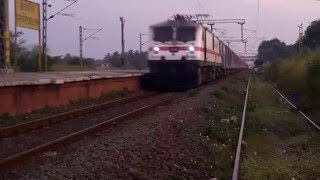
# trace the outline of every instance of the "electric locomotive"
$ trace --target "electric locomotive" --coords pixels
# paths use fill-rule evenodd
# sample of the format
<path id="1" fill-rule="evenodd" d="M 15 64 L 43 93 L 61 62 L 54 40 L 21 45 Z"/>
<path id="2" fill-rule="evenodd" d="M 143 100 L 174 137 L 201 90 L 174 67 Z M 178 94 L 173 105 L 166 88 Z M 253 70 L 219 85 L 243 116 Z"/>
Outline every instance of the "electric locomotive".
<path id="1" fill-rule="evenodd" d="M 187 89 L 194 88 L 200 85 L 225 76 L 235 71 L 248 68 L 248 65 L 222 41 L 209 30 L 201 24 L 199 23 L 182 18 L 178 19 L 170 20 L 150 26 L 149 39 L 148 61 L 148 65 L 150 69 L 150 73 L 146 74 L 143 78 L 143 85 L 145 88 L 160 89 Z"/>

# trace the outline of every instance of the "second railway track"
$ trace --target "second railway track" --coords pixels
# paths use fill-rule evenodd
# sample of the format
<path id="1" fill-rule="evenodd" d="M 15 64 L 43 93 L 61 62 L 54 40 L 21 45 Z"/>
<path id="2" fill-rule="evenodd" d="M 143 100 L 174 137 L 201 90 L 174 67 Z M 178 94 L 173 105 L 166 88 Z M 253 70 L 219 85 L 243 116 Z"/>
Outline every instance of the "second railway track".
<path id="1" fill-rule="evenodd" d="M 259 128 L 263 127 L 262 133 L 269 132 L 264 136 L 271 136 L 275 137 L 279 133 L 279 129 L 272 133 L 272 127 L 280 126 L 285 125 L 284 130 L 289 132 L 290 136 L 294 136 L 293 134 L 297 132 L 291 132 L 292 130 L 288 127 L 289 123 L 299 124 L 297 128 L 300 128 L 299 132 L 301 133 L 304 131 L 306 132 L 305 136 L 309 136 L 313 138 L 316 137 L 316 133 L 308 134 L 312 128 L 319 130 L 319 126 L 295 106 L 283 95 L 279 91 L 269 84 L 267 86 L 264 81 L 264 88 L 271 88 L 269 93 L 273 93 L 273 97 L 269 97 L 270 99 L 266 102 L 262 102 L 264 101 L 258 102 L 262 105 L 257 105 L 258 101 L 252 106 L 252 102 L 248 102 L 250 98 L 254 100 L 253 94 L 249 99 L 249 94 L 254 93 L 250 92 L 250 89 L 257 88 L 256 81 L 263 82 L 259 78 L 250 76 L 247 87 L 246 92 L 246 99 L 245 97 L 243 112 L 239 134 L 235 159 L 233 169 L 232 180 L 242 179 L 243 178 L 245 179 L 249 177 L 243 177 L 239 178 L 242 173 L 240 166 L 244 160 L 242 160 L 242 145 L 247 144 L 244 140 L 245 138 L 246 142 L 248 137 L 244 138 L 244 133 L 247 136 L 254 136 L 256 132 Z M 269 108 L 268 113 L 270 117 L 264 119 L 271 121 L 268 123 L 275 123 L 273 126 L 270 126 L 270 124 L 265 124 L 261 125 L 260 118 L 262 117 L 254 116 L 252 121 L 252 113 L 255 111 L 252 111 L 252 107 L 267 107 L 266 104 L 271 103 L 268 101 L 273 101 L 278 98 L 282 99 L 281 100 L 276 107 L 272 106 L 268 107 Z M 275 119 L 278 119 L 274 122 L 272 115 L 275 108 L 280 108 L 281 106 L 286 107 L 287 105 L 287 109 L 292 109 L 297 112 L 298 117 L 293 118 L 290 116 L 290 111 L 286 110 L 279 114 L 280 109 L 277 109 L 276 113 L 277 115 Z M 284 113 L 289 113 L 285 116 L 291 117 L 289 121 L 284 124 L 281 124 L 281 121 L 286 121 L 284 117 L 278 115 Z M 282 142 L 280 148 L 282 151 L 282 156 L 285 156 L 286 150 L 283 150 L 284 144 L 289 142 Z M 258 171 L 257 167 L 247 167 L 247 171 L 252 171 L 252 169 L 256 169 L 253 171 Z M 250 126 L 257 126 L 253 133 L 250 130 Z M 246 129 L 246 124 L 247 118 L 250 120 L 248 129 Z M 267 176 L 276 177 L 280 174 L 278 171 L 277 175 L 272 174 L 270 175 L 264 174 Z M 279 164 L 281 164 L 281 159 L 273 159 Z M 272 149 L 277 149 L 275 141 Z M 247 112 L 247 105 L 251 107 L 249 112 Z M 249 179 L 261 179 L 256 177 L 252 177 Z M 293 121 L 299 118 L 303 121 Z M 309 122 L 311 126 L 306 125 L 307 120 Z M 255 150 L 254 155 L 257 156 L 258 153 Z M 249 172 L 251 175 L 257 172 Z M 290 151 L 294 151 L 292 147 L 291 147 Z M 246 156 L 248 156 L 248 152 L 245 152 Z M 270 161 L 271 157 L 269 159 L 263 161 Z M 250 165 L 254 164 L 251 160 Z M 254 96 L 257 96 L 257 93 L 256 91 Z M 249 118 L 247 116 L 247 114 L 251 115 Z M 267 141 L 262 138 L 261 141 Z M 302 154 L 307 152 L 298 152 Z M 260 94 L 258 96 L 263 96 L 267 94 L 262 95 Z M 247 147 L 244 151 L 248 151 Z M 260 143 L 260 147 L 261 145 L 264 143 Z M 252 143 L 250 146 L 252 149 Z M 254 159 L 258 159 L 256 156 Z M 265 173 L 264 171 L 259 173 Z M 296 176 L 293 173 L 292 176 Z M 298 142 L 301 143 L 303 142 Z M 264 167 L 267 168 L 269 167 Z M 277 179 L 279 178 L 274 178 Z M 291 178 L 294 179 L 296 178 Z"/>

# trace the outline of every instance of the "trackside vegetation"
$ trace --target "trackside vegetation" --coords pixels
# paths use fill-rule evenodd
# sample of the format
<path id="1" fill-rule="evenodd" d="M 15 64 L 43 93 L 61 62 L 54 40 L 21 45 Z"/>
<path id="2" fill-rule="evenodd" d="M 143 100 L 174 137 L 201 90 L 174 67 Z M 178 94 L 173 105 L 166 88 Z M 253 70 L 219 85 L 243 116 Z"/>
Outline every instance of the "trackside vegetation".
<path id="1" fill-rule="evenodd" d="M 261 180 L 268 179 L 289 179 L 293 180 L 304 179 L 318 179 L 320 174 L 320 136 L 318 131 L 306 120 L 299 114 L 294 111 L 268 84 L 257 78 L 253 78 L 251 85 L 247 113 L 244 136 L 245 146 L 243 150 L 240 175 L 241 173 L 241 179 L 257 179 Z"/>
<path id="2" fill-rule="evenodd" d="M 311 51 L 303 55 L 296 57 L 283 60 L 266 66 L 263 70 L 263 75 L 265 79 L 273 83 L 277 86 L 289 96 L 294 102 L 298 104 L 304 108 L 309 108 L 311 107 L 316 108 L 320 108 L 320 51 Z"/>

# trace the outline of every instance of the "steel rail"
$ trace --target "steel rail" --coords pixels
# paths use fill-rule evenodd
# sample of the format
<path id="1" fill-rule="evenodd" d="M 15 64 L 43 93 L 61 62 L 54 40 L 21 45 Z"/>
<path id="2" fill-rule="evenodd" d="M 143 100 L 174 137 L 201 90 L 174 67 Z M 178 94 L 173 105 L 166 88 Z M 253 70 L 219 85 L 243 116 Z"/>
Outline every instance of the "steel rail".
<path id="1" fill-rule="evenodd" d="M 24 151 L 8 157 L 4 159 L 0 160 L 0 170 L 5 171 L 17 166 L 20 163 L 31 157 L 38 155 L 39 153 L 43 153 L 49 151 L 55 150 L 63 146 L 67 145 L 84 138 L 84 137 L 96 134 L 97 132 L 105 130 L 106 128 L 110 128 L 131 118 L 136 117 L 151 110 L 155 108 L 169 103 L 179 98 L 183 98 L 183 95 L 173 95 L 173 96 L 159 102 L 149 105 L 143 107 L 138 109 L 121 115 L 98 124 L 90 127 L 68 135 L 57 139 L 52 141 L 30 149 Z"/>
<path id="2" fill-rule="evenodd" d="M 127 103 L 137 100 L 147 98 L 158 93 L 154 92 L 150 92 L 152 93 L 149 93 L 138 95 L 131 97 L 121 99 L 95 105 L 63 113 L 57 114 L 52 116 L 46 117 L 31 121 L 15 125 L 0 129 L 0 138 L 2 137 L 6 137 L 25 132 L 31 131 L 35 129 L 38 129 L 45 126 L 56 123 L 66 121 L 70 119 L 89 114 L 96 112 L 113 107 L 117 105 L 121 105 Z"/>
<path id="3" fill-rule="evenodd" d="M 285 101 L 295 109 L 306 119 L 318 130 L 320 131 L 320 127 L 314 122 L 306 115 L 300 110 L 292 103 L 283 95 L 275 88 L 271 85 L 270 85 Z"/>
<path id="4" fill-rule="evenodd" d="M 232 180 L 237 180 L 238 178 L 240 162 L 240 158 L 241 152 L 242 143 L 244 127 L 246 116 L 247 103 L 249 94 L 249 90 L 251 79 L 251 75 L 250 75 L 247 87 L 247 90 L 244 105 L 242 117 L 241 127 L 240 130 L 239 137 L 238 141 L 236 154 L 234 164 L 232 178 Z"/>

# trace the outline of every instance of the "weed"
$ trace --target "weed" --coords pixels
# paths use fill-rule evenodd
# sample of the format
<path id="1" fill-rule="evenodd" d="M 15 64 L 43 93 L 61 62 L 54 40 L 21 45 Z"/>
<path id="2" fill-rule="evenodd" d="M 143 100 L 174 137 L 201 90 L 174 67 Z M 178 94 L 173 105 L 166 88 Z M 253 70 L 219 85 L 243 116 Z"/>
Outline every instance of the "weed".
<path id="1" fill-rule="evenodd" d="M 213 95 L 217 98 L 221 100 L 223 100 L 225 98 L 225 94 L 221 91 L 218 90 L 213 93 L 211 94 Z"/>
<path id="2" fill-rule="evenodd" d="M 222 89 L 220 90 L 226 91 L 224 92 L 228 92 L 228 87 L 224 86 L 220 88 Z"/>
<path id="3" fill-rule="evenodd" d="M 188 93 L 189 98 L 190 97 L 193 97 L 197 95 L 198 93 L 198 91 L 194 90 L 190 90 Z"/>

